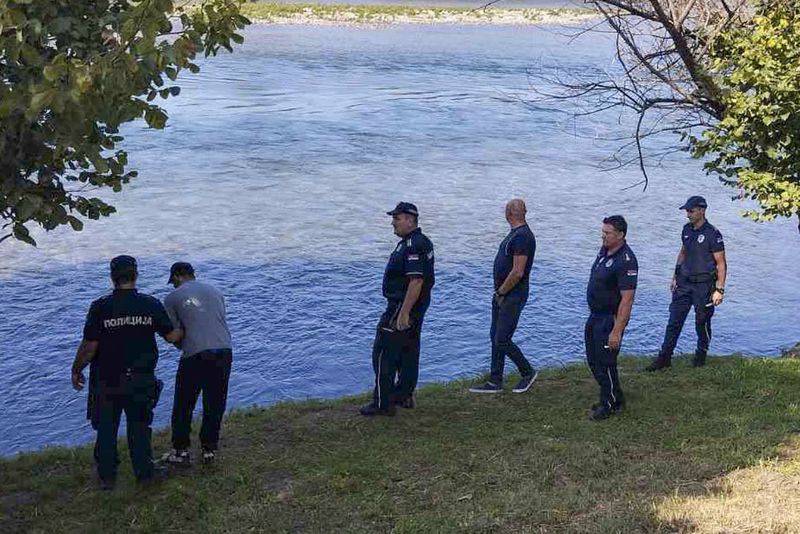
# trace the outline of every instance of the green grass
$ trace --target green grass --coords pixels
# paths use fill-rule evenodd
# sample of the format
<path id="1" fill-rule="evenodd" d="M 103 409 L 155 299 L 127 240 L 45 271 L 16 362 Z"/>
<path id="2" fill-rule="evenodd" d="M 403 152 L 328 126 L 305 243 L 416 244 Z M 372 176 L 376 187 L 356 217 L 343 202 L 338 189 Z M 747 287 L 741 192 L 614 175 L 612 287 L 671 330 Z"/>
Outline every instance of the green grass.
<path id="1" fill-rule="evenodd" d="M 357 415 L 357 407 L 365 398 L 286 404 L 237 412 L 225 420 L 222 460 L 214 467 L 196 466 L 155 487 L 140 490 L 133 482 L 126 451 L 122 449 L 122 474 L 116 490 L 102 493 L 93 488 L 90 448 L 52 449 L 0 462 L 0 523 L 2 532 L 181 532 L 446 533 L 543 532 L 584 533 L 686 532 L 687 518 L 673 512 L 679 500 L 705 498 L 712 481 L 737 469 L 768 465 L 798 428 L 799 360 L 714 358 L 706 368 L 692 369 L 682 362 L 669 371 L 646 375 L 643 360 L 625 359 L 620 371 L 629 407 L 621 414 L 601 423 L 587 420 L 588 407 L 596 398 L 598 388 L 583 365 L 543 372 L 532 391 L 525 395 L 479 396 L 467 394 L 465 382 L 428 386 L 419 392 L 419 407 L 392 418 L 365 419 Z M 154 439 L 158 452 L 169 446 L 165 431 Z"/>
<path id="2" fill-rule="evenodd" d="M 255 2 L 243 4 L 242 13 L 253 20 L 269 22 L 292 19 L 299 16 L 309 20 L 338 21 L 346 21 L 359 23 L 382 22 L 391 22 L 399 18 L 412 18 L 429 21 L 434 21 L 450 16 L 467 16 L 470 20 L 490 22 L 502 16 L 515 15 L 522 21 L 537 22 L 549 17 L 564 17 L 585 16 L 591 14 L 592 10 L 576 8 L 532 8 L 512 8 L 494 7 L 482 10 L 472 8 L 448 7 L 421 7 L 396 5 L 298 4 L 284 4 Z"/>

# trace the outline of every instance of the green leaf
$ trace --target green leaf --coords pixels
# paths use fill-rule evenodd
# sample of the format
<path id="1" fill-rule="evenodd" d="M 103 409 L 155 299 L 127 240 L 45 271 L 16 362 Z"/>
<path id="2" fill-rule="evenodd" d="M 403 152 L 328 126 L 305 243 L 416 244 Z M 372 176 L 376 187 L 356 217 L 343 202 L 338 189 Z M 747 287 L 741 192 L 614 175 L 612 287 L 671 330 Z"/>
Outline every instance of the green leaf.
<path id="1" fill-rule="evenodd" d="M 74 231 L 80 231 L 83 229 L 84 225 L 82 221 L 75 217 L 71 215 L 67 217 L 67 221 L 70 225 Z"/>

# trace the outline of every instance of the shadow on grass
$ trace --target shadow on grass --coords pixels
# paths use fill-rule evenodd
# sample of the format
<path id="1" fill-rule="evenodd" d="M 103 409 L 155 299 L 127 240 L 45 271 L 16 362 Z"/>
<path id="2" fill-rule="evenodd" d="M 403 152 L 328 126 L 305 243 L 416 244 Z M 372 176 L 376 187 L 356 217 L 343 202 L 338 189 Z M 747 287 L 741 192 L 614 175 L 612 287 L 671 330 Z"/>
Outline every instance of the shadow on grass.
<path id="1" fill-rule="evenodd" d="M 596 399 L 597 387 L 583 366 L 543 372 L 532 391 L 525 395 L 479 396 L 467 394 L 465 382 L 425 387 L 419 394 L 419 407 L 393 418 L 363 419 L 356 414 L 360 399 L 282 405 L 237 412 L 226 420 L 222 461 L 209 468 L 197 466 L 157 487 L 138 489 L 132 481 L 126 456 L 117 491 L 98 493 L 90 480 L 90 449 L 54 449 L 0 463 L 0 516 L 5 532 L 116 531 L 139 532 L 390 532 L 394 533 L 447 532 L 712 532 L 733 531 L 771 488 L 781 487 L 785 496 L 769 514 L 797 504 L 796 471 L 800 473 L 800 458 L 785 452 L 798 428 L 796 393 L 800 384 L 800 360 L 714 358 L 706 368 L 692 369 L 681 363 L 664 373 L 643 374 L 644 360 L 624 360 L 620 376 L 629 406 L 624 412 L 604 422 L 588 421 L 588 406 Z M 777 520 L 764 532 L 796 532 L 800 525 L 794 518 L 793 531 Z M 164 433 L 156 437 L 157 450 L 169 446 Z M 750 514 L 754 522 L 768 512 Z"/>

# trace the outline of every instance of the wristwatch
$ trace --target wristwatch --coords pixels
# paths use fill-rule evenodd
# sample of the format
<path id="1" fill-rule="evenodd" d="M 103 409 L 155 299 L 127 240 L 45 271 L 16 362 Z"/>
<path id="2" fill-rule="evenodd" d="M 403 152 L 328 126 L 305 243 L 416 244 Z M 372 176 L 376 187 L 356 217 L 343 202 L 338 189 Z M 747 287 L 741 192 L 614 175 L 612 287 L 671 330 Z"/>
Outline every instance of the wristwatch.
<path id="1" fill-rule="evenodd" d="M 721 293 L 719 294 L 724 294 L 725 292 L 725 288 L 715 287 L 715 291 Z"/>

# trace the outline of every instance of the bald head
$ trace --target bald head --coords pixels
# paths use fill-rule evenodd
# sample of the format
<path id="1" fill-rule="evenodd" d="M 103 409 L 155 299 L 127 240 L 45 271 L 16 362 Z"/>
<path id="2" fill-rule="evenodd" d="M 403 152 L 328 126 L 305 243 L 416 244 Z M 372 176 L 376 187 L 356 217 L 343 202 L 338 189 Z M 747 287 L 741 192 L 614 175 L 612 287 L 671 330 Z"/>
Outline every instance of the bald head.
<path id="1" fill-rule="evenodd" d="M 507 221 L 513 226 L 525 223 L 527 210 L 525 203 L 522 199 L 511 199 L 506 205 L 505 211 Z"/>

